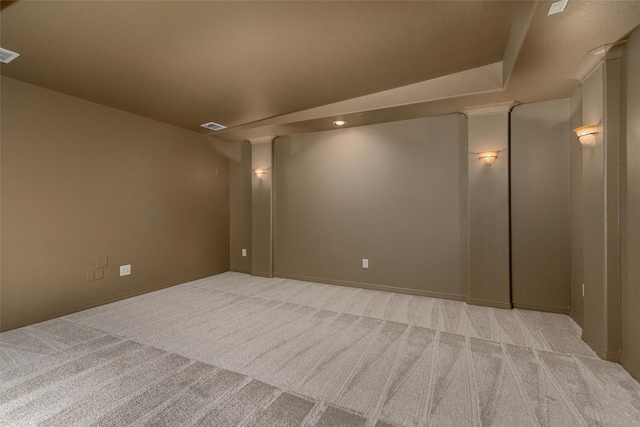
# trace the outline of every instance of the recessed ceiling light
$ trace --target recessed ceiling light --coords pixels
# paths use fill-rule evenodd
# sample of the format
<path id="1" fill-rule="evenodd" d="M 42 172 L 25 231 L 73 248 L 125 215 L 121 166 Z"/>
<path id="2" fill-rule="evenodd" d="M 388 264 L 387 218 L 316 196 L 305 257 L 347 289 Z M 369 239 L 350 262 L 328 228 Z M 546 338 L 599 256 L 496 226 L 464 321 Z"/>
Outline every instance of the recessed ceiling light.
<path id="1" fill-rule="evenodd" d="M 201 125 L 201 127 L 203 127 L 214 131 L 218 131 L 226 128 L 226 126 L 213 122 L 209 122 Z"/>
<path id="2" fill-rule="evenodd" d="M 19 56 L 20 56 L 20 54 L 3 48 L 0 48 L 0 62 L 4 63 L 8 63 L 12 61 Z"/>
<path id="3" fill-rule="evenodd" d="M 334 125 L 339 126 L 343 126 L 347 124 L 347 122 L 342 120 L 337 120 L 333 122 Z"/>

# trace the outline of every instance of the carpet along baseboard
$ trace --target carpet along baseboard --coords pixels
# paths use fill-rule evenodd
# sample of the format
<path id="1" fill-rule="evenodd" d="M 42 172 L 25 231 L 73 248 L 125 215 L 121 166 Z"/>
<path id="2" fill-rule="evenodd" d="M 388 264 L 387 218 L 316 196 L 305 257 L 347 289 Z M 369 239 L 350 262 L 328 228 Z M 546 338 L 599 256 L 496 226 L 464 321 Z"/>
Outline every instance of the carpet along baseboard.
<path id="1" fill-rule="evenodd" d="M 529 304 L 523 303 L 513 302 L 513 308 L 514 308 L 539 311 L 555 313 L 564 314 L 569 314 L 570 308 L 568 307 L 562 307 L 541 305 Z"/>
<path id="2" fill-rule="evenodd" d="M 596 351 L 596 353 L 601 359 L 606 360 L 611 362 L 620 363 L 621 361 L 621 354 L 618 352 L 605 351 L 603 352 Z"/>
<path id="3" fill-rule="evenodd" d="M 461 301 L 465 301 L 466 297 L 465 295 L 450 294 L 416 289 L 379 285 L 367 283 L 355 282 L 321 278 L 278 273 L 274 273 L 275 277 L 319 283 L 337 285 L 367 289 L 379 291 L 400 293 L 428 297 L 454 300 Z"/>
<path id="4" fill-rule="evenodd" d="M 635 366 L 629 361 L 625 358 L 621 357 L 619 362 L 634 378 L 640 382 L 640 367 Z"/>
<path id="5" fill-rule="evenodd" d="M 45 314 L 17 322 L 0 325 L 0 332 L 4 332 L 38 323 L 85 310 L 96 307 L 144 294 L 188 282 L 223 273 L 230 270 L 226 269 L 192 277 L 163 283 L 155 285 L 136 291 L 118 295 L 62 310 Z"/>

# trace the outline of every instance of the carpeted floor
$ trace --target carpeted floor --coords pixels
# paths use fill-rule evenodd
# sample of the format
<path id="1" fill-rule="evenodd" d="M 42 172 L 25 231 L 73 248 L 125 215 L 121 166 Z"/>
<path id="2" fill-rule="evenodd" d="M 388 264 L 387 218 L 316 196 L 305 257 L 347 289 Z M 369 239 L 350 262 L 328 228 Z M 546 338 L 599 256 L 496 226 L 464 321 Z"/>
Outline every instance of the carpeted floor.
<path id="1" fill-rule="evenodd" d="M 640 426 L 640 384 L 617 364 L 601 361 L 580 339 L 580 329 L 568 316 L 521 310 L 502 310 L 468 305 L 460 302 L 281 279 L 266 279 L 230 272 L 0 334 L 0 423 L 10 426 L 32 425 L 55 426 L 90 425 L 239 426 L 460 426 L 503 425 L 577 426 L 584 425 Z"/>

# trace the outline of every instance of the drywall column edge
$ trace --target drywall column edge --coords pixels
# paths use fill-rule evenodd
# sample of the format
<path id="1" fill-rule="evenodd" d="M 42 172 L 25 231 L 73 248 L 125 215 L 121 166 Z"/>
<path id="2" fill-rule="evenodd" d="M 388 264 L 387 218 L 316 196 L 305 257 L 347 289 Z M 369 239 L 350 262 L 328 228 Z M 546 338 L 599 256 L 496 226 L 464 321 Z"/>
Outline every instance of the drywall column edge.
<path id="1" fill-rule="evenodd" d="M 585 286 L 583 340 L 603 359 L 618 362 L 620 357 L 620 196 L 620 56 L 622 43 L 607 48 L 598 67 L 584 82 L 582 89 L 582 125 L 599 124 L 595 147 L 583 148 L 583 201 L 584 225 L 583 234 L 584 282 Z"/>
<path id="2" fill-rule="evenodd" d="M 510 269 L 510 223 L 509 200 L 509 117 L 513 102 L 502 103 L 470 108 L 465 111 L 468 118 L 469 163 L 468 172 L 468 223 L 469 289 L 467 303 L 503 308 L 511 308 Z M 486 165 L 479 159 L 477 153 L 490 150 L 500 150 L 498 157 L 494 164 Z"/>
<path id="3" fill-rule="evenodd" d="M 621 57 L 623 44 L 618 44 L 607 52 L 604 73 L 605 107 L 604 125 L 605 151 L 605 196 L 606 264 L 606 287 L 607 337 L 605 359 L 620 362 L 621 310 L 620 302 L 621 280 L 620 227 L 620 125 L 621 120 L 620 95 Z"/>
<path id="4" fill-rule="evenodd" d="M 636 78 L 640 73 L 640 30 L 636 30 L 628 39 L 621 60 L 621 99 L 622 103 L 621 144 L 621 286 L 621 365 L 640 381 L 640 315 L 640 266 L 637 261 L 640 257 L 640 194 L 637 190 L 640 186 L 640 81 Z"/>
<path id="5" fill-rule="evenodd" d="M 251 145 L 249 141 L 229 143 L 230 159 L 230 189 L 229 193 L 230 205 L 230 270 L 250 274 L 251 270 L 252 210 L 252 180 Z"/>
<path id="6" fill-rule="evenodd" d="M 255 276 L 268 277 L 273 277 L 273 146 L 274 136 L 251 139 L 252 187 L 252 233 L 251 274 Z"/>

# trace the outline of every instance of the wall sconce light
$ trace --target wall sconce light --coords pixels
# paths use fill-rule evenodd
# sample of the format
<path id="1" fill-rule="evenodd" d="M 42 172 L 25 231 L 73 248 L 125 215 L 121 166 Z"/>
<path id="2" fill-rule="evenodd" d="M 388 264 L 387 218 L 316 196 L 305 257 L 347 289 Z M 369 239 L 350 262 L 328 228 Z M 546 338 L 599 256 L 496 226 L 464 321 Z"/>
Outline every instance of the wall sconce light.
<path id="1" fill-rule="evenodd" d="M 262 178 L 266 173 L 267 175 L 267 170 L 270 168 L 257 168 L 253 170 L 255 175 L 259 178 Z"/>
<path id="2" fill-rule="evenodd" d="M 477 153 L 478 155 L 478 159 L 479 159 L 486 165 L 490 165 L 494 164 L 498 156 L 499 151 L 486 151 Z"/>
<path id="3" fill-rule="evenodd" d="M 579 139 L 582 146 L 586 148 L 590 148 L 595 146 L 596 140 L 596 135 L 598 131 L 598 125 L 588 125 L 580 127 L 573 129 Z"/>

